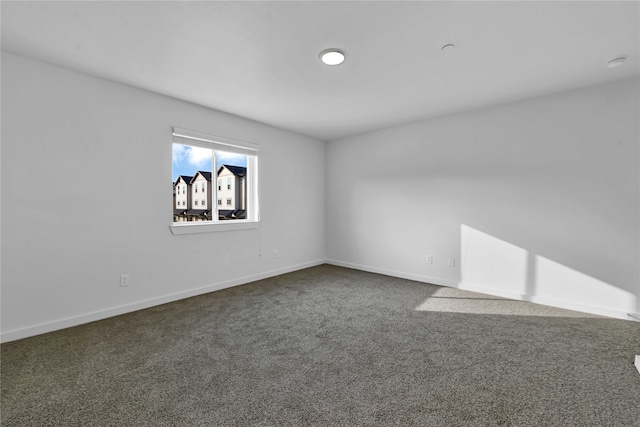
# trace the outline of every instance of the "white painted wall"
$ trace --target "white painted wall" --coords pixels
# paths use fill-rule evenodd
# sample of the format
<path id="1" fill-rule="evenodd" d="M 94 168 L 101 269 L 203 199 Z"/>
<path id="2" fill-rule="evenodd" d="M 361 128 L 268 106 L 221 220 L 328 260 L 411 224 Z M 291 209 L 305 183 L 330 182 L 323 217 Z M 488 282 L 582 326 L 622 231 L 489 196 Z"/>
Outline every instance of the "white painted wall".
<path id="1" fill-rule="evenodd" d="M 327 257 L 334 263 L 446 285 L 461 287 L 621 317 L 640 310 L 639 187 L 639 84 L 635 79 L 408 125 L 326 143 L 298 135 L 252 121 L 2 52 L 2 138 L 1 177 L 2 202 L 1 339 L 6 341 L 90 321 L 320 263 Z M 255 230 L 174 236 L 169 230 L 171 215 L 171 126 L 177 126 L 260 144 L 261 228 Z M 28 197 L 24 189 L 39 186 L 42 180 L 50 184 L 39 198 Z M 118 276 L 130 273 L 130 287 L 120 288 Z M 140 182 L 146 182 L 145 191 L 122 191 Z M 434 255 L 434 264 L 425 264 L 426 254 Z M 456 267 L 447 267 L 448 257 L 456 258 Z"/>
<path id="2" fill-rule="evenodd" d="M 2 52 L 2 213 L 1 330 L 3 342 L 64 327 L 320 263 L 325 259 L 325 143 L 248 120 Z M 259 144 L 261 229 L 175 236 L 170 231 L 172 207 L 171 181 L 172 125 Z M 42 187 L 42 182 L 48 183 L 37 199 L 24 189 Z M 119 275 L 130 274 L 130 287 L 119 287 Z M 279 257 L 274 260 L 273 249 L 278 248 Z"/>
<path id="3" fill-rule="evenodd" d="M 638 78 L 417 123 L 329 142 L 327 146 L 327 255 L 333 263 L 431 282 L 625 318 L 627 313 L 640 312 L 639 185 L 639 87 Z M 434 255 L 434 264 L 425 263 L 426 254 Z M 447 266 L 448 257 L 456 258 L 456 267 Z"/>

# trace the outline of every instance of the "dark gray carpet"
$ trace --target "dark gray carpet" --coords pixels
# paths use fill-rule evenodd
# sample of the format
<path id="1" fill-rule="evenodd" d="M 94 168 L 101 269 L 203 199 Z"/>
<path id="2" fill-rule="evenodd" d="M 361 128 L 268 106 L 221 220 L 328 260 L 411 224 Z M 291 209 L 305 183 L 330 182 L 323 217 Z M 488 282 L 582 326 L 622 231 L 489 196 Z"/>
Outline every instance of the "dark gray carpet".
<path id="1" fill-rule="evenodd" d="M 1 421 L 3 426 L 242 426 L 364 425 L 479 426 L 640 426 L 640 376 L 633 365 L 634 354 L 640 353 L 640 324 L 540 306 L 325 265 L 37 337 L 1 345 Z"/>

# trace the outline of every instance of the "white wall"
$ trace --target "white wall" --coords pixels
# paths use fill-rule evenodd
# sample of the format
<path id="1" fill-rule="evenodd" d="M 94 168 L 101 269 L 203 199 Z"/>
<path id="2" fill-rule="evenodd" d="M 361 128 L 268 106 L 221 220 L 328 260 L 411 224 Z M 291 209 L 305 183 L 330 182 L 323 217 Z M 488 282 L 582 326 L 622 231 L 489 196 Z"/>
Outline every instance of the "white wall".
<path id="1" fill-rule="evenodd" d="M 2 52 L 2 216 L 1 329 L 3 342 L 113 315 L 319 263 L 325 259 L 325 143 L 248 120 Z M 260 144 L 261 229 L 175 236 L 168 229 L 172 219 L 171 170 L 172 125 Z M 121 289 L 118 278 L 124 273 L 130 274 L 130 287 Z M 278 249 L 279 258 L 273 259 L 274 247 Z"/>
<path id="2" fill-rule="evenodd" d="M 2 199 L 1 340 L 6 341 L 90 321 L 320 263 L 327 257 L 334 263 L 441 284 L 461 287 L 621 317 L 640 311 L 639 134 L 638 80 L 629 80 L 390 129 L 326 143 L 302 136 L 252 121 L 2 52 L 2 122 L 1 181 Z M 261 228 L 256 230 L 173 236 L 168 227 L 171 222 L 171 126 L 177 126 L 260 144 Z M 130 273 L 130 287 L 120 288 L 118 276 Z M 456 267 L 447 267 L 446 258 L 456 258 Z M 426 254 L 434 255 L 434 264 L 423 262 Z"/>
<path id="3" fill-rule="evenodd" d="M 327 254 L 332 263 L 440 284 L 625 318 L 627 313 L 640 312 L 639 187 L 639 87 L 638 78 L 417 123 L 334 141 L 327 144 Z M 434 255 L 434 264 L 425 263 L 426 254 Z M 446 265 L 449 257 L 455 258 L 455 268 Z"/>

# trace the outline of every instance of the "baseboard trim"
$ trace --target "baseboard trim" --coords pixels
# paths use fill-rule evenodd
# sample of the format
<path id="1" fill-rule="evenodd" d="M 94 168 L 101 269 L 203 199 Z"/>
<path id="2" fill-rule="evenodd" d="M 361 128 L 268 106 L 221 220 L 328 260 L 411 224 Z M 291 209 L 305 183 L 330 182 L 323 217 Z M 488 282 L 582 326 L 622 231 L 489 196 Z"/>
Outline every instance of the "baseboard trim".
<path id="1" fill-rule="evenodd" d="M 288 273 L 323 264 L 327 264 L 395 277 L 442 286 L 456 288 L 512 299 L 599 315 L 633 321 L 638 321 L 626 311 L 622 311 L 573 303 L 565 301 L 539 297 L 532 297 L 524 294 L 476 285 L 471 283 L 459 283 L 441 278 L 398 271 L 330 259 L 320 259 L 248 276 L 193 289 L 166 295 L 106 309 L 4 332 L 0 333 L 0 343 L 9 342 L 104 319 L 212 292 Z"/>
<path id="2" fill-rule="evenodd" d="M 460 283 L 440 278 L 379 268 L 358 264 L 329 259 L 326 263 L 333 265 L 364 271 L 417 281 L 442 286 L 455 288 L 521 301 L 526 301 L 544 305 L 614 318 L 633 321 L 632 317 L 625 311 L 587 305 L 544 297 L 531 296 L 515 292 L 481 286 L 471 283 Z"/>
<path id="3" fill-rule="evenodd" d="M 460 289 L 492 295 L 522 301 L 526 301 L 538 304 L 586 313 L 615 318 L 626 320 L 632 320 L 629 316 L 627 310 L 618 310 L 573 302 L 545 297 L 535 296 L 482 286 L 472 283 L 464 282 L 456 286 Z"/>
<path id="4" fill-rule="evenodd" d="M 452 281 L 435 277 L 391 270 L 368 266 L 328 259 L 325 263 L 337 266 L 375 273 L 395 277 L 421 282 L 442 286 L 451 287 L 457 287 L 457 283 Z"/>
<path id="5" fill-rule="evenodd" d="M 628 318 L 631 320 L 638 322 L 640 322 L 640 313 L 627 313 Z"/>
<path id="6" fill-rule="evenodd" d="M 4 343 L 34 336 L 100 320 L 152 307 L 224 289 L 296 271 L 326 263 L 325 259 L 321 259 L 252 275 L 189 290 L 174 293 L 119 306 L 48 322 L 0 333 L 0 342 Z"/>

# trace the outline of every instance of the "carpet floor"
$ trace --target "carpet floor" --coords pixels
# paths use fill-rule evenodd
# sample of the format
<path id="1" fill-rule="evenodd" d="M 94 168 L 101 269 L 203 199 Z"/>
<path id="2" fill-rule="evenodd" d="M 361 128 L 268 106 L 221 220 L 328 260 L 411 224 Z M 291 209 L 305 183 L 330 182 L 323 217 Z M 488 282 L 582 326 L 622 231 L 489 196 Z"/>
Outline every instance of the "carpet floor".
<path id="1" fill-rule="evenodd" d="M 607 318 L 326 265 L 320 266 L 76 327 L 8 343 L 1 345 L 1 422 L 2 426 L 518 426 L 640 426 L 640 377 L 632 362 L 640 350 L 640 323 Z"/>

